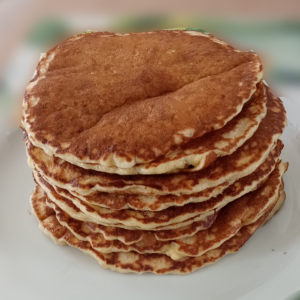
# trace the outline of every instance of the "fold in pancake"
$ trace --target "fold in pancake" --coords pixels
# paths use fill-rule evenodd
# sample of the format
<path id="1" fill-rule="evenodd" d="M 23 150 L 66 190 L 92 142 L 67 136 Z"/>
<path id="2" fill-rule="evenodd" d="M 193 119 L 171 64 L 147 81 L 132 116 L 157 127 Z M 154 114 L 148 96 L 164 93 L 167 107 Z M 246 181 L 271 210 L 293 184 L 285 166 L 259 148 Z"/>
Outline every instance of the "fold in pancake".
<path id="1" fill-rule="evenodd" d="M 88 35 L 78 35 L 67 40 L 43 55 L 37 67 L 35 75 L 27 87 L 23 103 L 23 113 L 22 124 L 29 134 L 31 142 L 50 155 L 54 154 L 74 164 L 81 163 L 93 163 L 102 166 L 102 171 L 124 174 L 124 170 L 139 164 L 148 163 L 173 152 L 186 143 L 207 133 L 220 128 L 237 115 L 256 90 L 256 85 L 262 78 L 262 66 L 257 54 L 250 52 L 241 52 L 208 34 L 183 31 L 156 31 L 158 32 L 131 34 L 114 34 L 92 33 Z"/>
<path id="2" fill-rule="evenodd" d="M 75 163 L 81 167 L 98 171 L 102 171 L 110 173 L 117 173 L 121 175 L 144 174 L 160 174 L 165 173 L 192 172 L 203 169 L 215 161 L 220 156 L 230 155 L 232 153 L 254 134 L 257 129 L 259 124 L 266 114 L 266 95 L 263 80 L 257 84 L 257 89 L 248 102 L 244 106 L 241 112 L 220 129 L 208 133 L 185 144 L 179 149 L 169 153 L 165 156 L 149 163 L 136 165 L 130 168 L 117 168 L 116 166 L 104 167 L 98 164 L 79 162 Z"/>
<path id="3" fill-rule="evenodd" d="M 227 181 L 231 183 L 253 172 L 267 157 L 270 152 L 275 146 L 276 141 L 283 132 L 286 125 L 286 114 L 281 100 L 273 96 L 267 86 L 266 88 L 268 101 L 267 102 L 267 115 L 261 122 L 255 134 L 233 153 L 228 156 L 221 157 L 205 169 L 198 171 L 189 173 L 150 175 L 137 175 L 123 176 L 98 172 L 91 170 L 87 170 L 71 164 L 56 157 L 45 154 L 42 149 L 32 146 L 25 133 L 25 141 L 27 145 L 27 153 L 29 157 L 29 164 L 32 168 L 36 168 L 47 180 L 49 183 L 65 189 L 74 191 L 82 195 L 88 195 L 96 191 L 100 191 L 112 193 L 157 194 L 163 195 L 168 194 L 188 194 L 200 192 L 208 188 L 215 187 Z"/>

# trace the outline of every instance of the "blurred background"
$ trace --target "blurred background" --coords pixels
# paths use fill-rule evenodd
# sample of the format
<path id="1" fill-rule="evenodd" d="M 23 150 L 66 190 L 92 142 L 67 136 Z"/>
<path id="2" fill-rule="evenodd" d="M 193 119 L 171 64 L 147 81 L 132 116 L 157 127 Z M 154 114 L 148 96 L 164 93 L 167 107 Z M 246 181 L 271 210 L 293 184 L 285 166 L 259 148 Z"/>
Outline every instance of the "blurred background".
<path id="1" fill-rule="evenodd" d="M 194 27 L 203 29 L 241 50 L 252 50 L 258 53 L 263 62 L 265 79 L 276 95 L 286 97 L 298 104 L 300 109 L 300 0 L 279 1 L 275 0 L 247 1 L 236 0 L 226 1 L 187 1 L 181 2 L 168 0 L 162 1 L 121 1 L 109 0 L 105 1 L 51 0 L 0 0 L 0 138 L 17 129 L 19 125 L 21 103 L 24 91 L 33 74 L 41 53 L 46 52 L 65 39 L 75 34 L 89 30 L 119 32 L 135 32 L 180 27 Z"/>

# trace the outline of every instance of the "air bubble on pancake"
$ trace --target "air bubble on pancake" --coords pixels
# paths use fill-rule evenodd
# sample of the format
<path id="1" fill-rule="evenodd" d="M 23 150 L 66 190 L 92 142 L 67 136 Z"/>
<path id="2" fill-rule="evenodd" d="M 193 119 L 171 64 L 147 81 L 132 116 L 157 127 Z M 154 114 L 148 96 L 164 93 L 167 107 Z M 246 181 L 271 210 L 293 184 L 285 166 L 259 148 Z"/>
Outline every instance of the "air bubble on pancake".
<path id="1" fill-rule="evenodd" d="M 53 53 L 50 55 L 49 54 L 48 60 L 47 58 L 46 62 L 49 63 L 54 59 L 55 54 Z"/>
<path id="2" fill-rule="evenodd" d="M 214 145 L 215 147 L 223 149 L 221 148 L 223 148 L 227 147 L 230 143 L 227 141 L 220 141 L 216 143 L 214 143 Z"/>
<path id="3" fill-rule="evenodd" d="M 128 33 L 115 33 L 115 35 L 120 36 L 127 36 L 130 34 Z"/>
<path id="4" fill-rule="evenodd" d="M 23 106 L 24 116 L 26 117 L 29 115 L 25 113 L 28 108 L 28 105 L 27 100 L 26 102 L 24 98 L 23 101 Z"/>
<path id="5" fill-rule="evenodd" d="M 250 112 L 254 114 L 257 113 L 258 109 L 257 106 L 254 105 L 250 107 L 249 110 Z"/>
<path id="6" fill-rule="evenodd" d="M 147 162 L 143 159 L 138 157 L 136 157 L 136 164 L 142 164 Z"/>
<path id="7" fill-rule="evenodd" d="M 219 120 L 223 120 L 224 118 L 224 116 L 222 115 L 220 115 L 215 117 Z"/>
<path id="8" fill-rule="evenodd" d="M 135 159 L 134 162 L 132 157 L 130 162 L 129 163 L 126 159 L 126 158 L 118 156 L 115 154 L 111 153 L 100 160 L 100 165 L 107 167 L 109 167 L 116 166 L 122 168 L 128 168 L 134 166 L 135 163 Z"/>
<path id="9" fill-rule="evenodd" d="M 237 167 L 248 164 L 250 164 L 250 162 L 252 158 L 253 157 L 248 156 L 244 156 L 237 164 Z"/>
<path id="10" fill-rule="evenodd" d="M 279 113 L 281 111 L 279 107 L 273 107 L 269 109 L 272 110 L 270 111 L 277 113 Z"/>
<path id="11" fill-rule="evenodd" d="M 68 41 L 71 42 L 78 40 L 82 38 L 83 38 L 84 35 L 78 35 L 76 36 L 75 36 L 69 39 Z"/>
<path id="12" fill-rule="evenodd" d="M 204 32 L 194 31 L 183 31 L 186 33 L 193 36 L 207 36 L 207 34 L 202 33 Z"/>
<path id="13" fill-rule="evenodd" d="M 122 261 L 123 262 L 124 260 L 124 264 L 132 264 L 137 260 L 138 256 L 138 254 L 136 254 L 133 252 L 129 252 L 125 253 L 121 252 L 119 253 L 120 261 Z"/>
<path id="14" fill-rule="evenodd" d="M 216 43 L 220 44 L 221 45 L 227 47 L 225 48 L 230 48 L 231 51 L 232 49 L 232 47 L 231 47 L 226 43 L 225 42 L 218 39 L 214 37 L 210 36 L 210 39 Z M 238 50 L 237 50 L 236 52 L 242 52 Z"/>
<path id="15" fill-rule="evenodd" d="M 38 97 L 30 97 L 29 101 L 27 102 L 29 102 L 29 106 L 32 107 L 33 107 L 39 102 L 40 98 Z"/>
<path id="16" fill-rule="evenodd" d="M 239 86 L 242 86 L 243 84 L 243 82 L 239 82 Z"/>
<path id="17" fill-rule="evenodd" d="M 175 142 L 176 144 L 180 144 L 182 141 L 182 137 L 181 136 L 176 134 L 174 137 Z"/>
<path id="18" fill-rule="evenodd" d="M 262 193 L 263 196 L 267 195 L 272 191 L 272 187 L 269 186 L 265 188 Z"/>
<path id="19" fill-rule="evenodd" d="M 189 244 L 191 244 L 189 245 L 193 244 L 195 239 L 194 236 L 189 236 L 187 237 L 186 237 L 182 239 L 181 239 L 184 243 Z"/>
<path id="20" fill-rule="evenodd" d="M 166 155 L 164 156 L 167 158 L 176 157 L 177 156 L 180 151 L 181 153 L 181 150 L 174 150 L 176 151 L 171 152 L 173 151 L 170 152 Z"/>
<path id="21" fill-rule="evenodd" d="M 132 168 L 136 163 L 136 161 L 134 157 L 131 157 L 129 162 L 126 158 L 116 156 L 115 154 L 112 154 L 112 157 L 114 162 L 117 167 L 124 168 Z"/>
<path id="22" fill-rule="evenodd" d="M 109 155 L 108 155 L 104 158 L 102 158 L 100 163 L 102 164 L 100 165 L 108 166 L 112 166 L 114 162 L 113 155 L 111 152 Z"/>
<path id="23" fill-rule="evenodd" d="M 54 59 L 55 54 L 53 53 L 49 55 L 46 60 L 42 67 L 41 67 L 40 71 L 43 75 L 44 74 L 47 72 L 50 62 Z"/>
<path id="24" fill-rule="evenodd" d="M 62 149 L 65 149 L 69 147 L 70 145 L 70 143 L 62 143 L 61 146 Z"/>
<path id="25" fill-rule="evenodd" d="M 191 154 L 193 152 L 189 149 L 188 149 L 183 152 L 186 154 Z"/>
<path id="26" fill-rule="evenodd" d="M 153 147 L 152 149 L 155 153 L 155 154 L 157 157 L 162 155 L 163 153 L 157 148 Z"/>
<path id="27" fill-rule="evenodd" d="M 29 83 L 29 84 L 26 89 L 27 92 L 31 90 L 37 83 L 39 79 L 38 79 L 34 81 Z"/>
<path id="28" fill-rule="evenodd" d="M 235 138 L 243 136 L 245 133 L 245 129 L 247 129 L 247 124 L 252 121 L 247 118 L 245 118 L 238 122 L 239 123 L 235 126 L 234 130 L 232 130 L 229 132 L 223 134 L 222 136 L 227 139 L 235 139 Z"/>
<path id="29" fill-rule="evenodd" d="M 179 131 L 179 133 L 184 135 L 186 137 L 192 137 L 194 133 L 194 129 L 185 129 L 187 130 Z"/>

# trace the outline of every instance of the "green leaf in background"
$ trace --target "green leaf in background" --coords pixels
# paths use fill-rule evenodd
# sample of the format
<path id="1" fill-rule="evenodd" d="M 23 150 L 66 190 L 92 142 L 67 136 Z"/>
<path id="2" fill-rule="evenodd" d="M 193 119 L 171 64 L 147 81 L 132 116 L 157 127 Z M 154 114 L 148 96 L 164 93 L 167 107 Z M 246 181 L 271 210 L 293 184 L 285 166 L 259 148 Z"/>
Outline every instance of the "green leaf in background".
<path id="1" fill-rule="evenodd" d="M 88 34 L 96 32 L 95 30 L 88 30 L 81 33 L 82 34 Z"/>
<path id="2" fill-rule="evenodd" d="M 41 47 L 39 46 L 45 46 L 53 44 L 57 44 L 57 41 L 61 41 L 68 37 L 71 31 L 68 24 L 64 20 L 56 18 L 49 18 L 38 21 L 29 33 L 26 40 L 30 45 Z"/>
<path id="3" fill-rule="evenodd" d="M 167 30 L 179 30 L 190 31 L 194 31 L 201 32 L 207 34 L 208 34 L 210 33 L 202 29 L 190 27 L 176 27 L 178 28 L 164 29 Z"/>
<path id="4" fill-rule="evenodd" d="M 166 17 L 165 16 L 155 15 L 150 15 L 146 16 L 129 16 L 125 17 L 117 18 L 115 23 L 112 27 L 112 31 L 119 32 L 136 32 L 149 31 L 160 30 L 163 28 L 167 28 L 168 26 L 168 21 Z"/>

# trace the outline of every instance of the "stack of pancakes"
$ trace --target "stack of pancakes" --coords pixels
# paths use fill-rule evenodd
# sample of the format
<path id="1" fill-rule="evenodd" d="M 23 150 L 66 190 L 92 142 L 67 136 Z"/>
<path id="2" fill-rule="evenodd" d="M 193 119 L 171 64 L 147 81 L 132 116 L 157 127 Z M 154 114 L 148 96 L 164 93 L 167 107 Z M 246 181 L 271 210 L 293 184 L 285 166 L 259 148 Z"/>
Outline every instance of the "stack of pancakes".
<path id="1" fill-rule="evenodd" d="M 268 221 L 281 207 L 285 199 L 282 177 L 289 165 L 279 159 L 283 146 L 279 138 L 286 124 L 286 115 L 281 100 L 273 96 L 270 90 L 263 82 L 262 64 L 255 53 L 239 51 L 209 34 L 199 31 L 171 30 L 130 34 L 118 34 L 91 32 L 74 36 L 42 55 L 34 76 L 26 89 L 23 105 L 22 125 L 29 163 L 37 186 L 31 198 L 33 210 L 39 221 L 40 228 L 58 244 L 73 246 L 92 256 L 104 267 L 120 272 L 143 272 L 183 274 L 188 273 L 218 260 L 227 254 L 238 251 L 257 229 Z"/>

